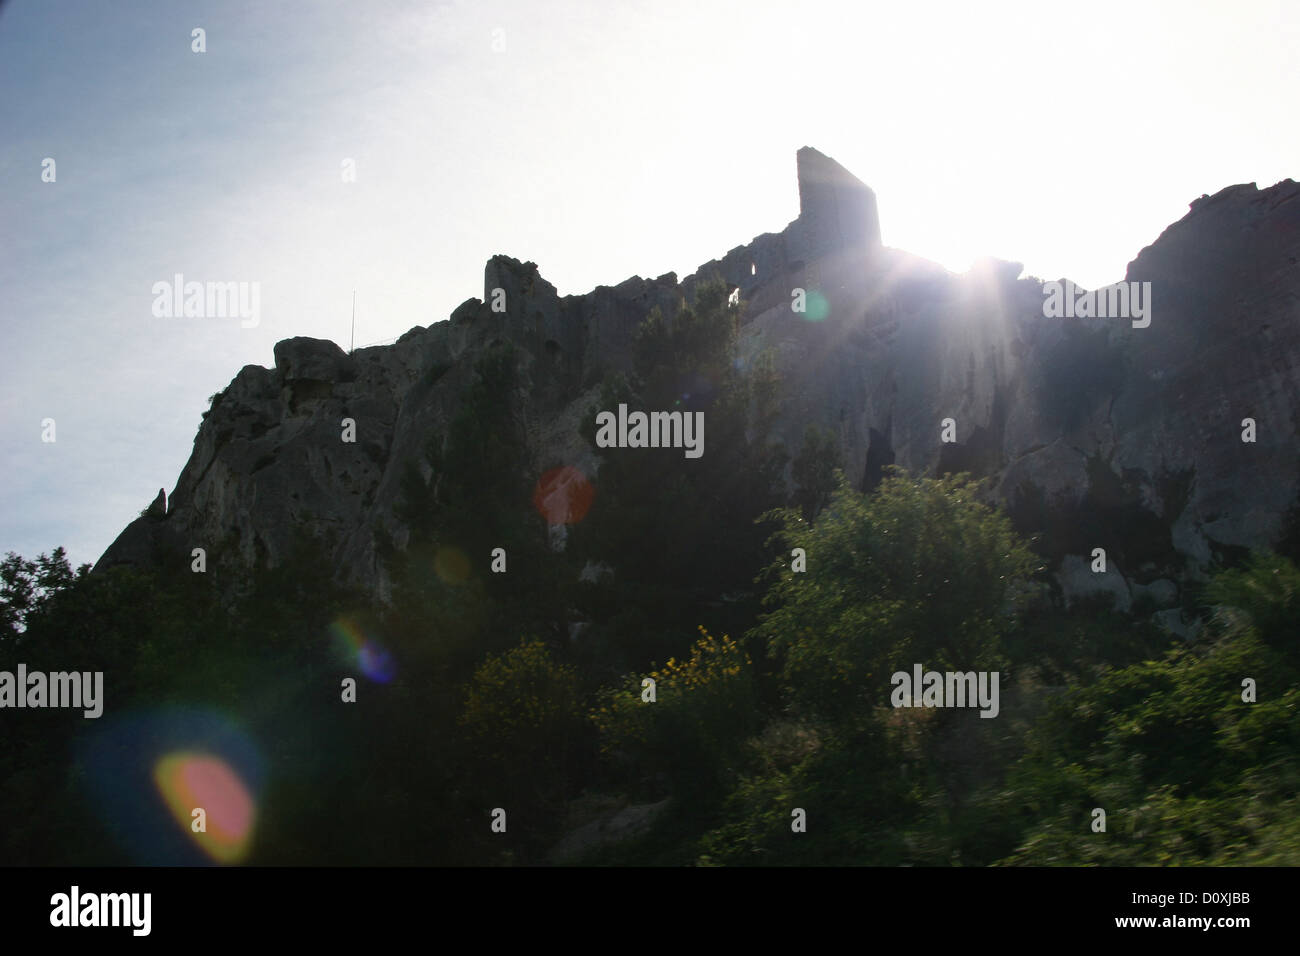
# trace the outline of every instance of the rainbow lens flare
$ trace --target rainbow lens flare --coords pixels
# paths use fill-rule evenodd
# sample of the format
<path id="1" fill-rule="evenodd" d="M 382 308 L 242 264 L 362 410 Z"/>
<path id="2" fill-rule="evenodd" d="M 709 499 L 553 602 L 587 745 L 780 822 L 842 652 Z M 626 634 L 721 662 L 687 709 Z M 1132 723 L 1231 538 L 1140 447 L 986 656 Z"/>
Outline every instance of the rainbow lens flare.
<path id="1" fill-rule="evenodd" d="M 396 675 L 396 664 L 391 654 L 376 639 L 365 632 L 354 617 L 341 617 L 330 625 L 329 629 L 334 638 L 339 655 L 346 663 L 358 666 L 367 678 L 377 683 L 389 683 Z"/>

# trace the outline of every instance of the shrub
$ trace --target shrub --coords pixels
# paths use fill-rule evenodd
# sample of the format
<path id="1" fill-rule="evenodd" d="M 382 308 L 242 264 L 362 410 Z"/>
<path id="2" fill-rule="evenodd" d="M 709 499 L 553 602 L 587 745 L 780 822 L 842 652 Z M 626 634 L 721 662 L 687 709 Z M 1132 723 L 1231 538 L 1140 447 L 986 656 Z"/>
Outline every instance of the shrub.
<path id="1" fill-rule="evenodd" d="M 629 677 L 622 687 L 608 691 L 591 716 L 600 734 L 604 754 L 630 756 L 649 774 L 665 774 L 676 794 L 698 794 L 711 787 L 739 753 L 743 741 L 756 727 L 757 714 L 752 662 L 743 648 L 727 636 L 717 639 L 700 626 L 701 637 L 692 647 L 688 660 L 670 659 L 667 664 L 647 675 L 655 681 L 655 702 L 643 701 L 642 677 Z"/>

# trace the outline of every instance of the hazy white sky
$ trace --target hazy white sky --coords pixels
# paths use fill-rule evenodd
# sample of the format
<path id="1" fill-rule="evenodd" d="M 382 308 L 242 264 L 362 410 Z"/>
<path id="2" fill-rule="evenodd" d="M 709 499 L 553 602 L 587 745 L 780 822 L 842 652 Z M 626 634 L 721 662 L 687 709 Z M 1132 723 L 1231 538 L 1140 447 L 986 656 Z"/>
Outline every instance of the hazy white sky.
<path id="1" fill-rule="evenodd" d="M 795 150 L 809 144 L 840 161 L 877 191 L 884 241 L 960 270 L 983 254 L 1022 261 L 1029 273 L 1097 286 L 1122 278 L 1126 264 L 1199 196 L 1242 181 L 1266 186 L 1300 173 L 1300 125 L 1295 123 L 1300 7 L 1294 0 L 1019 2 L 740 2 L 607 0 L 556 2 L 130 2 L 15 0 L 0 10 L 0 290 L 6 347 L 0 353 L 0 549 L 31 555 L 63 543 L 76 561 L 92 561 L 162 486 L 171 492 L 208 399 L 248 363 L 271 365 L 274 341 L 299 334 L 330 338 L 347 347 L 351 291 L 358 293 L 358 345 L 439 320 L 482 287 L 483 263 L 496 252 L 534 261 L 563 294 L 674 270 L 681 276 L 762 232 L 779 231 L 797 214 Z M 191 280 L 260 282 L 261 325 L 244 330 L 237 319 L 156 319 L 150 289 L 179 272 Z M 56 419 L 57 442 L 41 442 L 43 418 Z M 191 52 L 193 28 L 206 30 L 206 53 Z M 341 182 L 343 159 L 356 160 L 356 183 Z M 44 158 L 56 159 L 57 181 L 41 182 Z"/>

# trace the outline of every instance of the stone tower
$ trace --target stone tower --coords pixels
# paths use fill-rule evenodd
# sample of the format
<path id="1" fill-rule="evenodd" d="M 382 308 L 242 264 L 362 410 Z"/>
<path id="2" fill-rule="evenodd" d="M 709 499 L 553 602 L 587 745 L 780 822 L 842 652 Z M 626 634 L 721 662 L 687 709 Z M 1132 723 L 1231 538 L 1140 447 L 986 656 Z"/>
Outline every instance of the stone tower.
<path id="1" fill-rule="evenodd" d="M 811 260 L 821 256 L 858 248 L 866 252 L 881 245 L 880 229 L 875 195 L 873 191 L 837 162 L 811 147 L 802 147 L 797 154 L 797 168 L 800 203 L 799 229 L 796 233 L 805 245 L 801 258 Z"/>

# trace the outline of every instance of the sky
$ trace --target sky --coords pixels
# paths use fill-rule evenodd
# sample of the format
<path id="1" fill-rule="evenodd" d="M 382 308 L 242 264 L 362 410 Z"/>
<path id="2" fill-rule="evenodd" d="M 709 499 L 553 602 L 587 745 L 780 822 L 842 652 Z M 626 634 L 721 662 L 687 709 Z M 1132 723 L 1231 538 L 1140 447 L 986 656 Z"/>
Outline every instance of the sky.
<path id="1" fill-rule="evenodd" d="M 1300 5 L 1291 0 L 1041 3 L 623 0 L 352 2 L 12 0 L 0 7 L 0 324 L 0 551 L 32 556 L 64 545 L 74 563 L 93 562 L 162 487 L 171 493 L 208 402 L 245 364 L 272 365 L 275 341 L 305 334 L 348 346 L 354 290 L 357 346 L 391 340 L 412 327 L 444 320 L 466 298 L 482 295 L 483 265 L 495 253 L 535 262 L 562 295 L 673 271 L 681 277 L 759 234 L 779 231 L 799 213 L 794 154 L 807 144 L 836 159 L 876 191 L 884 241 L 961 272 L 983 255 L 1023 262 L 1028 274 L 1098 286 L 1122 279 L 1126 265 L 1199 197 L 1233 184 L 1300 178 L 1300 125 L 1292 121 L 1300 71 Z M 260 293 L 257 319 L 157 315 L 155 283 L 243 282 Z"/>

